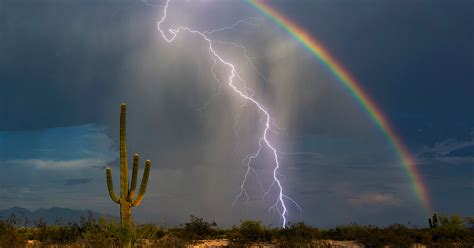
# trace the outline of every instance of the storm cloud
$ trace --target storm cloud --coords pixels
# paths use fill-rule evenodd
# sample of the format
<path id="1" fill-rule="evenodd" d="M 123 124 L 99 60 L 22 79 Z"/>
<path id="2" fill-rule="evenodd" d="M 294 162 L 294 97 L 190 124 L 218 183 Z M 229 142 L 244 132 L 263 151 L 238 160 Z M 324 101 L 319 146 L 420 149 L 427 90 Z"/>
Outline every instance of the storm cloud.
<path id="1" fill-rule="evenodd" d="M 258 148 L 258 137 L 262 131 L 261 116 L 252 105 L 235 96 L 225 82 L 226 67 L 216 66 L 218 83 L 211 74 L 212 61 L 203 41 L 190 34 L 182 32 L 172 44 L 165 43 L 155 26 L 162 13 L 162 5 L 156 0 L 152 5 L 134 1 L 0 1 L 0 147 L 1 179 L 9 177 L 1 196 L 12 199 L 0 207 L 8 207 L 16 204 L 31 208 L 52 206 L 82 208 L 113 213 L 117 209 L 108 198 L 103 169 L 106 164 L 112 167 L 114 178 L 118 178 L 117 153 L 119 108 L 126 101 L 128 110 L 128 150 L 141 156 L 141 169 L 146 158 L 153 161 L 149 190 L 141 207 L 134 212 L 139 221 L 149 220 L 172 225 L 186 220 L 189 215 L 202 216 L 221 225 L 235 224 L 246 218 L 259 218 L 275 226 L 280 222 L 276 213 L 266 214 L 272 198 L 262 199 L 263 195 L 254 177 L 249 182 L 250 199 L 246 206 L 244 198 L 231 207 L 245 172 L 241 159 Z M 216 49 L 235 64 L 259 100 L 266 105 L 280 128 L 271 137 L 281 151 L 283 182 L 287 191 L 304 208 L 301 214 L 292 206 L 290 221 L 304 220 L 312 224 L 328 226 L 356 221 L 373 224 L 387 224 L 401 220 L 423 223 L 425 219 L 398 157 L 383 135 L 363 110 L 326 68 L 283 31 L 245 4 L 237 1 L 200 1 L 188 3 L 180 1 L 172 4 L 166 26 L 187 25 L 200 30 L 212 30 L 248 17 L 257 17 L 233 29 L 217 33 L 212 38 L 230 42 L 236 42 L 246 47 L 250 62 L 238 47 L 216 44 Z M 473 140 L 469 134 L 474 126 L 474 117 L 466 117 L 461 123 L 462 133 L 451 123 L 435 125 L 438 117 L 432 113 L 438 104 L 426 111 L 427 117 L 421 121 L 406 111 L 410 103 L 400 104 L 399 97 L 412 101 L 417 96 L 401 94 L 391 96 L 376 84 L 396 86 L 394 76 L 382 80 L 383 71 L 371 73 L 361 64 L 352 67 L 393 118 L 412 149 L 421 154 L 436 146 L 431 134 L 443 128 L 454 130 L 451 134 L 454 139 Z M 361 49 L 344 56 L 351 45 L 343 34 L 330 34 L 328 25 L 342 26 L 339 14 L 352 12 L 338 3 L 330 6 L 306 3 L 313 10 L 340 9 L 337 15 L 319 13 L 328 19 L 326 24 L 315 24 L 309 19 L 298 19 L 326 38 L 349 65 L 355 65 L 354 58 L 364 59 Z M 270 156 L 264 154 L 254 162 L 263 179 L 272 173 Z M 442 172 L 439 161 L 432 159 L 419 168 L 435 179 Z M 392 6 L 379 5 L 369 17 L 380 18 L 377 11 L 397 16 Z M 362 18 L 357 27 L 362 30 L 368 22 L 365 12 L 360 9 L 353 14 Z M 288 8 L 288 15 L 301 12 L 302 1 Z M 35 200 L 14 200 L 12 194 Z M 465 106 L 469 100 L 462 98 L 456 106 Z M 472 173 L 472 160 L 463 167 Z M 454 201 L 462 204 L 466 191 Z M 386 41 L 372 49 L 386 49 Z M 262 181 L 267 186 L 271 183 L 267 178 Z M 420 77 L 413 77 L 411 82 L 419 81 Z M 422 110 L 418 106 L 411 114 Z M 414 90 L 423 90 L 418 84 Z"/>

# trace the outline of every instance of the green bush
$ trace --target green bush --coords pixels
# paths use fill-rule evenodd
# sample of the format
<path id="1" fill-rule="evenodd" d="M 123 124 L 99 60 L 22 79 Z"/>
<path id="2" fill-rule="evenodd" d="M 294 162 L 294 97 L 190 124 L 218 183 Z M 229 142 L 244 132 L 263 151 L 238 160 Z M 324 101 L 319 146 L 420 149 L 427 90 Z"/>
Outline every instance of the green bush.
<path id="1" fill-rule="evenodd" d="M 199 218 L 192 215 L 189 217 L 191 218 L 190 222 L 184 224 L 183 230 L 177 230 L 177 234 L 178 236 L 187 240 L 199 240 L 215 238 L 217 235 L 217 224 L 214 222 L 210 223 L 203 220 L 203 218 Z"/>
<path id="2" fill-rule="evenodd" d="M 130 227 L 123 227 L 113 221 L 107 221 L 104 219 L 100 219 L 98 223 L 92 223 L 86 226 L 83 231 L 82 236 L 84 242 L 90 247 L 120 247 L 128 243 L 128 239 L 129 241 L 133 235 L 133 229 Z"/>
<path id="3" fill-rule="evenodd" d="M 440 221 L 440 228 L 448 229 L 453 230 L 461 230 L 466 228 L 466 226 L 464 224 L 463 220 L 460 216 L 456 215 L 449 216 L 445 215 L 442 215 L 439 217 Z"/>
<path id="4" fill-rule="evenodd" d="M 285 229 L 276 229 L 272 230 L 272 240 L 277 240 L 281 244 L 285 246 L 292 244 L 306 244 L 314 240 L 318 240 L 322 238 L 322 235 L 319 229 L 309 226 L 302 222 L 294 223 L 294 224 L 290 223 L 290 227 Z"/>
<path id="5" fill-rule="evenodd" d="M 135 239 L 139 240 L 141 239 L 156 240 L 160 239 L 165 236 L 165 231 L 161 228 L 155 225 L 151 224 L 144 224 L 136 227 L 135 233 L 136 235 Z"/>
<path id="6" fill-rule="evenodd" d="M 1 220 L 0 221 L 0 247 L 23 247 L 25 242 L 25 241 L 24 237 L 22 237 L 15 226 L 15 223 L 12 218 L 5 221 Z"/>
<path id="7" fill-rule="evenodd" d="M 233 234 L 235 235 L 231 239 L 238 241 L 241 243 L 263 242 L 267 242 L 271 241 L 271 232 L 259 221 L 246 220 L 242 222 L 239 228 L 234 227 Z"/>

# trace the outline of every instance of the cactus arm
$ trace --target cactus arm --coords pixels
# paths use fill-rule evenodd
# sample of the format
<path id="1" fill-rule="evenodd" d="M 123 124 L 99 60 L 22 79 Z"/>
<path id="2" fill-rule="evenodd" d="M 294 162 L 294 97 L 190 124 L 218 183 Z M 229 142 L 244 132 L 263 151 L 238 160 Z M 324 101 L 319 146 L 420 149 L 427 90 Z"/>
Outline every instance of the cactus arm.
<path id="1" fill-rule="evenodd" d="M 128 160 L 127 156 L 126 137 L 126 104 L 123 103 L 121 106 L 120 121 L 120 169 L 121 191 L 121 198 L 126 198 L 128 194 Z"/>
<path id="2" fill-rule="evenodd" d="M 438 218 L 436 213 L 434 213 L 433 218 L 433 226 L 436 227 L 438 226 Z"/>
<path id="3" fill-rule="evenodd" d="M 114 191 L 112 178 L 111 171 L 110 167 L 107 167 L 106 170 L 106 175 L 108 190 L 109 194 L 111 198 L 115 203 L 119 203 L 120 202 L 118 197 L 117 196 Z"/>
<path id="4" fill-rule="evenodd" d="M 137 181 L 138 167 L 139 155 L 137 154 L 135 154 L 133 158 L 133 163 L 132 176 L 130 188 L 128 198 L 131 202 L 134 197 L 136 188 Z"/>
<path id="5" fill-rule="evenodd" d="M 136 199 L 132 201 L 132 206 L 136 206 L 140 205 L 146 191 L 148 182 L 149 174 L 151 165 L 151 161 L 149 160 L 147 160 L 145 164 L 145 168 L 143 176 L 142 181 L 138 195 Z"/>

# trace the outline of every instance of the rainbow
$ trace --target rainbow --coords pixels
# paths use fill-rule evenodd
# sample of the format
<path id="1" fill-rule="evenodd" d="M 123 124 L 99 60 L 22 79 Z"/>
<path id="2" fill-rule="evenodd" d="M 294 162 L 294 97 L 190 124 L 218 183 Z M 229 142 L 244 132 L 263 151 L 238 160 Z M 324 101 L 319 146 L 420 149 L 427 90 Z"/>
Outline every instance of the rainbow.
<path id="1" fill-rule="evenodd" d="M 290 34 L 296 41 L 302 45 L 316 57 L 338 80 L 351 94 L 368 115 L 371 120 L 377 125 L 398 154 L 411 182 L 412 187 L 417 197 L 427 214 L 431 214 L 433 210 L 430 199 L 429 194 L 421 176 L 417 170 L 415 162 L 412 156 L 390 123 L 387 117 L 353 77 L 330 53 L 325 47 L 301 27 L 270 6 L 262 0 L 243 0 L 252 6 L 265 16 L 272 20 L 276 24 Z"/>

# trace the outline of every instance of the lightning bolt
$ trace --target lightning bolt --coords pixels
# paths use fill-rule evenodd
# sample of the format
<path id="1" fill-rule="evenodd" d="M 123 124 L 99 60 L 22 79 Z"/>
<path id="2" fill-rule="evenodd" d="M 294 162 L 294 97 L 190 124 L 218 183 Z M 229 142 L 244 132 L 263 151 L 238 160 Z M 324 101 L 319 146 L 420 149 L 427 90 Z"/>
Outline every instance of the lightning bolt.
<path id="1" fill-rule="evenodd" d="M 292 199 L 284 193 L 284 189 L 279 178 L 283 176 L 279 173 L 280 165 L 279 153 L 273 144 L 269 139 L 269 133 L 276 132 L 272 127 L 274 120 L 265 106 L 254 97 L 255 91 L 247 87 L 245 82 L 236 70 L 236 66 L 222 57 L 214 48 L 214 44 L 229 45 L 242 50 L 245 57 L 251 62 L 251 58 L 247 55 L 247 51 L 244 47 L 234 43 L 215 40 L 213 40 L 208 36 L 214 33 L 231 29 L 242 23 L 248 23 L 252 18 L 243 19 L 231 26 L 204 32 L 194 30 L 188 27 L 182 26 L 165 30 L 161 26 L 166 20 L 170 0 L 166 0 L 163 9 L 163 14 L 161 18 L 157 23 L 157 27 L 164 40 L 168 43 L 173 42 L 180 32 L 187 32 L 200 38 L 207 43 L 207 47 L 209 55 L 213 62 L 211 72 L 214 78 L 219 84 L 218 92 L 206 103 L 204 107 L 208 105 L 216 95 L 220 94 L 220 86 L 221 82 L 216 75 L 214 69 L 218 62 L 228 68 L 229 72 L 227 79 L 227 84 L 237 96 L 243 99 L 245 103 L 241 106 L 242 108 L 248 103 L 253 104 L 263 116 L 264 125 L 265 127 L 258 143 L 259 147 L 256 151 L 246 156 L 243 161 L 247 168 L 240 188 L 240 192 L 233 201 L 233 206 L 241 197 L 246 196 L 246 203 L 249 199 L 249 195 L 245 187 L 250 173 L 253 173 L 265 194 L 264 198 L 276 187 L 278 194 L 275 202 L 269 209 L 269 211 L 276 210 L 281 217 L 282 223 L 282 227 L 285 228 L 287 224 L 288 212 L 287 202 L 294 204 L 301 212 L 301 207 Z M 263 148 L 267 148 L 270 151 L 273 158 L 273 179 L 269 188 L 265 191 L 258 174 L 254 167 L 252 167 L 252 163 L 262 152 Z M 241 82 L 243 89 L 241 90 L 235 85 L 236 81 Z M 236 122 L 233 127 L 235 130 Z"/>

